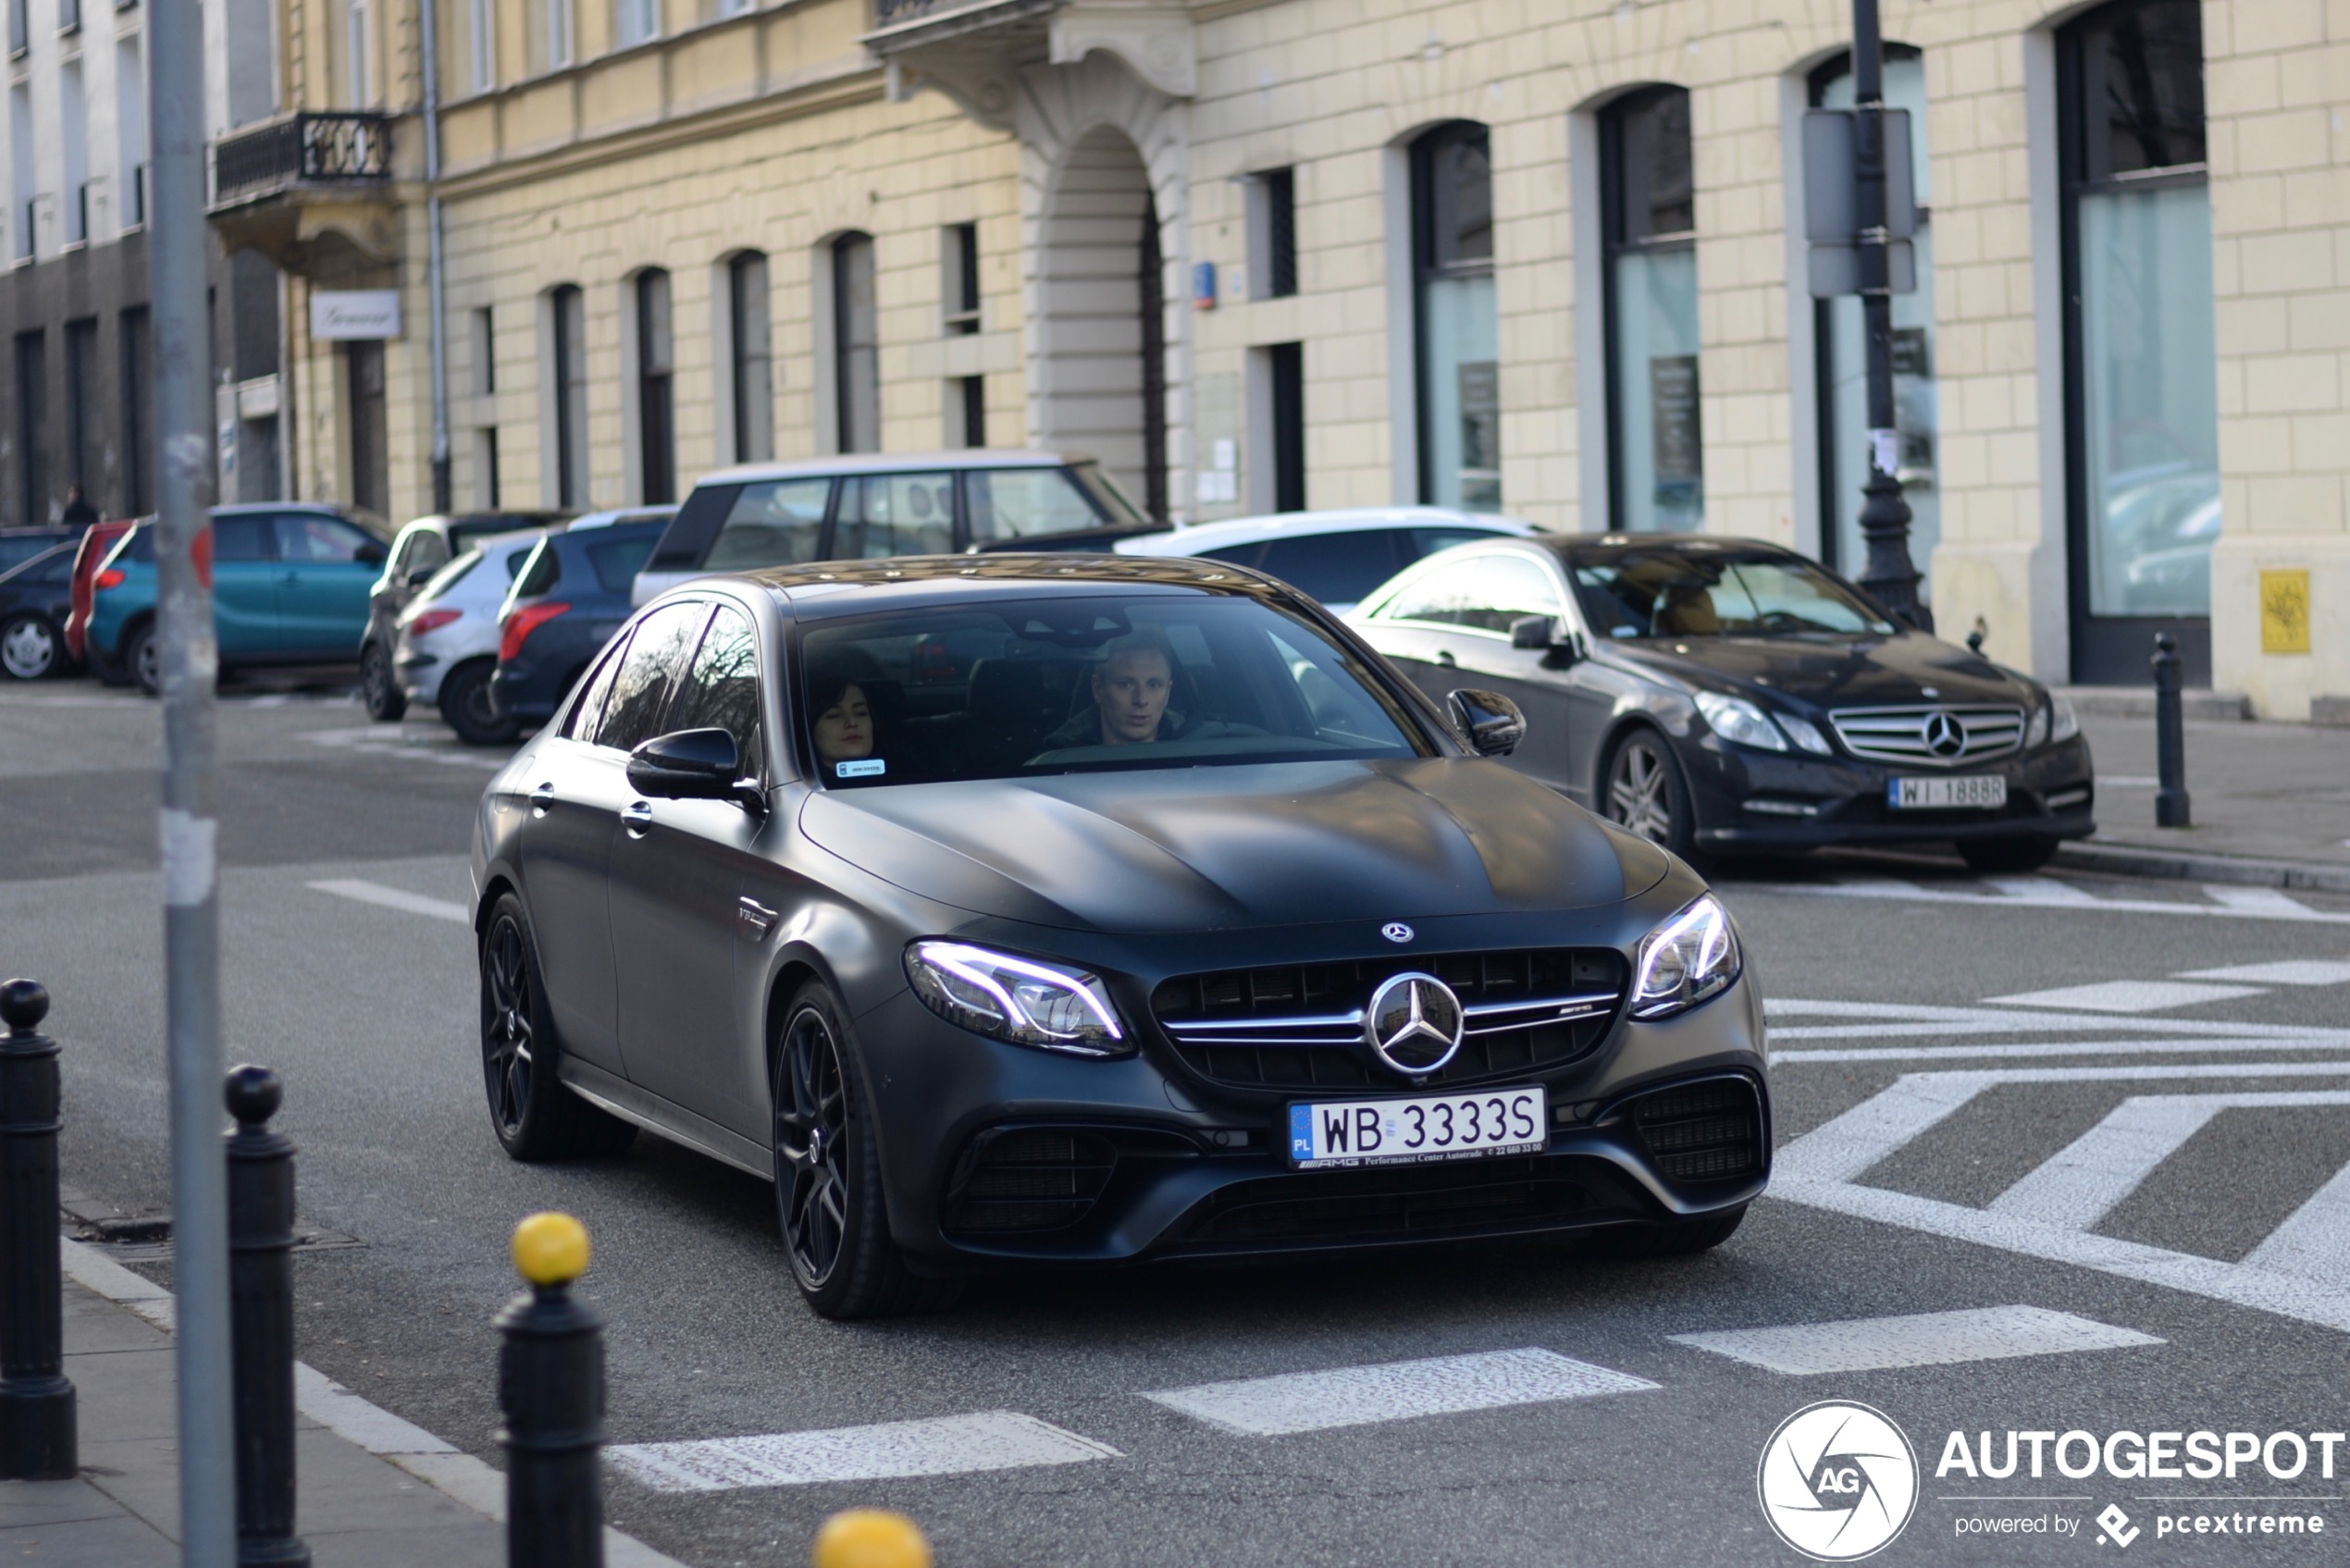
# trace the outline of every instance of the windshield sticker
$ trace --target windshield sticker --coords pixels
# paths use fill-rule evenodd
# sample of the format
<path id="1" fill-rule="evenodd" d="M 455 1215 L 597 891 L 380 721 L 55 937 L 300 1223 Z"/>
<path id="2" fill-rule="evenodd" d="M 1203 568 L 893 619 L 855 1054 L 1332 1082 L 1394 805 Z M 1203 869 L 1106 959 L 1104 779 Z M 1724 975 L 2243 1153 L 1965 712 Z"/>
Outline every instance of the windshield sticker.
<path id="1" fill-rule="evenodd" d="M 845 760 L 836 764 L 836 776 L 846 778 L 880 775 L 885 772 L 886 761 L 881 759 Z"/>

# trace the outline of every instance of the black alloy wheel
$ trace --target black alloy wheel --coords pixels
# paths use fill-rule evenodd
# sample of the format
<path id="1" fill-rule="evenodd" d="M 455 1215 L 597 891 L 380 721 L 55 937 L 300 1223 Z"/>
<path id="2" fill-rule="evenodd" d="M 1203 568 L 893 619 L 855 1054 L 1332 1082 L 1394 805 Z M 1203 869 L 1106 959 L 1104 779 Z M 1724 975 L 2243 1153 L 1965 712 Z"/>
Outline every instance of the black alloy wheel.
<path id="1" fill-rule="evenodd" d="M 141 624 L 132 634 L 126 648 L 124 661 L 142 692 L 152 697 L 159 694 L 160 678 L 159 661 L 159 642 L 155 622 L 149 620 Z"/>
<path id="2" fill-rule="evenodd" d="M 867 1109 L 870 1103 L 842 1006 L 828 986 L 811 981 L 796 994 L 785 1013 L 773 1057 L 773 1145 L 775 1195 L 784 1243 L 795 1279 L 810 1306 L 824 1317 L 843 1320 L 945 1307 L 960 1293 L 959 1280 L 922 1278 L 909 1272 L 887 1232 L 880 1165 Z"/>
<path id="3" fill-rule="evenodd" d="M 389 651 L 380 642 L 370 640 L 363 648 L 360 662 L 363 702 L 370 718 L 379 722 L 395 722 L 403 717 L 408 701 L 398 685 Z"/>
<path id="4" fill-rule="evenodd" d="M 527 925 L 519 901 L 511 892 L 501 896 L 482 936 L 480 950 L 480 1024 L 485 1086 L 494 1130 L 504 1152 L 518 1161 L 536 1162 L 619 1154 L 635 1139 L 636 1128 L 579 1098 L 560 1082 L 556 1073 L 557 1045 Z"/>
<path id="5" fill-rule="evenodd" d="M 1602 804 L 1603 816 L 1620 826 L 1687 859 L 1690 856 L 1693 841 L 1688 790 L 1669 743 L 1658 731 L 1644 726 L 1628 731 L 1611 749 L 1602 774 Z"/>
<path id="6" fill-rule="evenodd" d="M 2055 856 L 2060 842 L 2053 836 L 2042 834 L 2021 834 L 2005 837 L 1961 840 L 1957 844 L 1961 858 L 1972 870 L 1981 872 L 2010 873 L 2035 871 L 2047 864 Z"/>
<path id="7" fill-rule="evenodd" d="M 498 707 L 493 698 L 491 681 L 495 667 L 492 661 L 481 660 L 458 667 L 443 678 L 439 696 L 439 712 L 463 744 L 485 747 L 507 743 L 515 739 L 520 725 Z"/>
<path id="8" fill-rule="evenodd" d="M 23 612 L 0 624 L 0 671 L 17 680 L 30 681 L 42 679 L 56 672 L 61 661 L 62 640 L 56 627 L 43 615 Z"/>

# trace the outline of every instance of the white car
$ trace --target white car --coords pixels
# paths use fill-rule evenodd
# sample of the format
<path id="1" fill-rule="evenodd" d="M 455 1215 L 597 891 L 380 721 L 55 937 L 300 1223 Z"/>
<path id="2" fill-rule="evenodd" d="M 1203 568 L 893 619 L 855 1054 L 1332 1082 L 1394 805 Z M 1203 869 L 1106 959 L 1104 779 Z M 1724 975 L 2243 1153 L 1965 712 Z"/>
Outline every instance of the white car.
<path id="1" fill-rule="evenodd" d="M 412 597 L 396 622 L 393 664 L 396 678 L 410 703 L 438 703 L 445 721 L 467 745 L 491 745 L 513 738 L 514 727 L 490 702 L 489 678 L 495 668 L 500 636 L 498 611 L 513 577 L 547 529 L 535 529 L 479 539 L 439 569 Z"/>
<path id="2" fill-rule="evenodd" d="M 1530 523 L 1504 516 L 1434 507 L 1401 506 L 1283 513 L 1202 524 L 1116 541 L 1118 553 L 1212 559 L 1263 571 L 1342 613 L 1400 571 L 1436 550 L 1493 536 L 1524 537 L 1541 531 Z"/>

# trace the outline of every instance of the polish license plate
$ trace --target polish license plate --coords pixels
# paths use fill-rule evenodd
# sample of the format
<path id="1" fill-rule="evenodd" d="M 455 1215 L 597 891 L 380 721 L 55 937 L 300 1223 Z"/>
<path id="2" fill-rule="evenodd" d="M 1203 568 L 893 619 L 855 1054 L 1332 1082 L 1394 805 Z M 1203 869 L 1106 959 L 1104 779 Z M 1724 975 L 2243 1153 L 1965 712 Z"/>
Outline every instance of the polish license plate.
<path id="1" fill-rule="evenodd" d="M 1546 1092 L 1539 1085 L 1401 1099 L 1291 1105 L 1290 1109 L 1290 1164 L 1299 1169 L 1373 1165 L 1432 1163 L 1496 1154 L 1539 1152 L 1547 1146 L 1548 1117 Z"/>
<path id="2" fill-rule="evenodd" d="M 2007 805 L 2007 779 L 2001 775 L 1963 775 L 1929 777 L 1893 777 L 1887 783 L 1887 806 L 1894 810 L 1943 809 L 1998 809 Z"/>

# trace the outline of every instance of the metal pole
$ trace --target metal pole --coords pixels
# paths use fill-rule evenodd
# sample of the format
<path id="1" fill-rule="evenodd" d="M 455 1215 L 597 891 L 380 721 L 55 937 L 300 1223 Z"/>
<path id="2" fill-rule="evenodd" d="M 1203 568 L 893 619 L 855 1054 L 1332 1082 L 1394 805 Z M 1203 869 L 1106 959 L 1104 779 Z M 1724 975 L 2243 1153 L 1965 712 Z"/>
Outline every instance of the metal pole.
<path id="1" fill-rule="evenodd" d="M 423 68 L 423 116 L 426 154 L 425 177 L 427 193 L 427 279 L 432 410 L 431 464 L 432 502 L 435 512 L 446 514 L 452 509 L 451 453 L 446 367 L 447 330 L 443 260 L 443 228 L 441 202 L 438 190 L 440 168 L 439 98 L 437 2 L 421 6 Z"/>
<path id="2" fill-rule="evenodd" d="M 223 1098 L 238 1127 L 226 1140 L 229 1193 L 237 1462 L 239 1561 L 241 1568 L 310 1568 L 311 1552 L 294 1532 L 296 1505 L 293 1284 L 294 1149 L 291 1141 L 266 1125 L 282 1103 L 282 1087 L 277 1074 L 263 1066 L 241 1065 L 229 1073 Z"/>
<path id="3" fill-rule="evenodd" d="M 590 1249 L 586 1228 L 568 1215 L 540 1214 L 526 1217 L 513 1233 L 513 1257 L 531 1290 L 513 1299 L 496 1321 L 501 1336 L 499 1398 L 505 1423 L 497 1438 L 507 1453 L 508 1568 L 604 1568 L 600 1463 L 605 1395 L 601 1319 L 593 1308 L 571 1295 L 571 1286 L 588 1265 Z"/>
<path id="4" fill-rule="evenodd" d="M 204 51 L 199 6 L 176 2 L 148 7 L 154 206 L 149 235 L 159 489 L 157 536 L 159 668 L 166 748 L 160 827 L 165 898 L 167 1050 L 170 1096 L 181 1537 L 184 1568 L 229 1568 L 235 1562 L 235 1485 L 225 1171 L 221 1150 L 215 688 L 217 670 L 208 524 L 213 485 L 205 216 Z"/>
<path id="5" fill-rule="evenodd" d="M 1909 530 L 1912 515 L 1897 478 L 1899 447 L 1893 386 L 1887 171 L 1882 80 L 1882 45 L 1877 0 L 1854 0 L 1853 67 L 1856 105 L 1854 127 L 1856 208 L 1860 225 L 1857 255 L 1864 327 L 1870 471 L 1859 522 L 1867 550 L 1861 586 L 1889 610 L 1930 630 L 1931 623 L 1917 600 L 1918 575 L 1909 553 Z"/>
<path id="6" fill-rule="evenodd" d="M 2156 693 L 2158 762 L 2157 824 L 2161 827 L 2186 827 L 2190 825 L 2190 800 L 2184 771 L 2181 662 L 2171 633 L 2158 633 L 2152 666 Z"/>
<path id="7" fill-rule="evenodd" d="M 60 1256 L 57 1241 L 59 1105 L 58 1046 L 37 1031 L 50 1006 L 45 988 L 29 980 L 11 980 L 0 988 L 0 1019 L 10 1031 L 0 1039 L 0 1479 L 62 1480 L 77 1475 L 76 1393 L 63 1373 Z"/>

